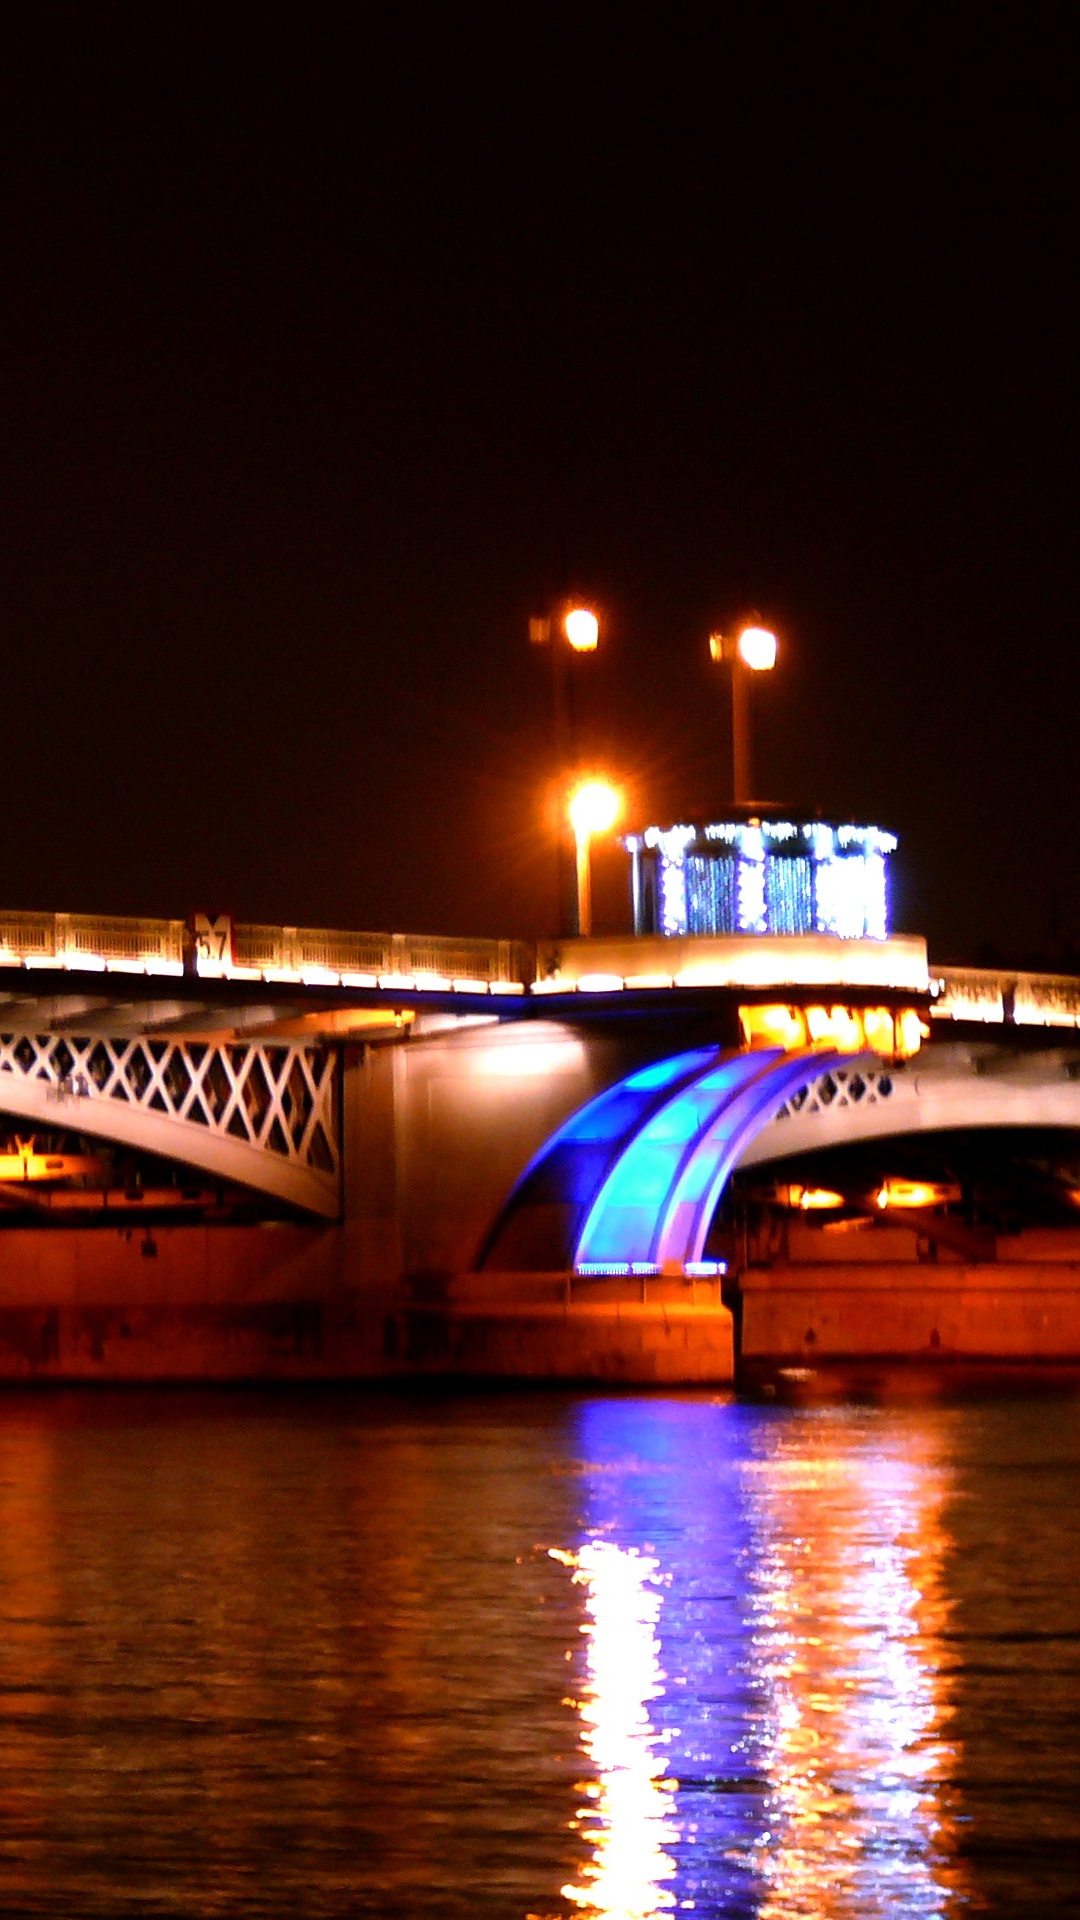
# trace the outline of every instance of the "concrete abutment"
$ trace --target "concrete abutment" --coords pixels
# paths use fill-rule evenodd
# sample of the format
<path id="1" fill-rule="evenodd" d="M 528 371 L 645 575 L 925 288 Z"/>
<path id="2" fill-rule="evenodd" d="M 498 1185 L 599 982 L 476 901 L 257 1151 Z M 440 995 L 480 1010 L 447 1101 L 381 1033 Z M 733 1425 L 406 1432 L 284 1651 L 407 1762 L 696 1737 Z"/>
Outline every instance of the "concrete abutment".
<path id="1" fill-rule="evenodd" d="M 360 1237 L 346 1226 L 198 1227 L 180 1225 L 138 1231 L 8 1229 L 0 1238 L 0 1381 L 379 1381 L 430 1379 L 684 1385 L 731 1381 L 734 1363 L 731 1315 L 716 1299 L 697 1300 L 673 1287 L 652 1298 L 630 1297 L 618 1286 L 592 1285 L 583 1299 L 568 1275 L 484 1276 L 481 1288 L 471 1274 L 412 1284 L 364 1271 Z"/>

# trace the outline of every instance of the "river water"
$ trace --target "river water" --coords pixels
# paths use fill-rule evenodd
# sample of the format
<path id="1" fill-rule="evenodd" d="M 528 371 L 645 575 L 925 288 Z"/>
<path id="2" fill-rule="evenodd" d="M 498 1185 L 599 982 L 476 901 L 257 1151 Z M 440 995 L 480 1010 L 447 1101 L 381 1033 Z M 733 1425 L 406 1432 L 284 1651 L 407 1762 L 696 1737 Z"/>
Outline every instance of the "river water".
<path id="1" fill-rule="evenodd" d="M 9 1915 L 348 1915 L 639 1920 L 671 1913 L 780 1917 L 1080 1914 L 1080 1402 L 1066 1396 L 893 1407 L 751 1405 L 723 1395 L 421 1397 L 85 1391 L 0 1396 L 0 1910 Z"/>

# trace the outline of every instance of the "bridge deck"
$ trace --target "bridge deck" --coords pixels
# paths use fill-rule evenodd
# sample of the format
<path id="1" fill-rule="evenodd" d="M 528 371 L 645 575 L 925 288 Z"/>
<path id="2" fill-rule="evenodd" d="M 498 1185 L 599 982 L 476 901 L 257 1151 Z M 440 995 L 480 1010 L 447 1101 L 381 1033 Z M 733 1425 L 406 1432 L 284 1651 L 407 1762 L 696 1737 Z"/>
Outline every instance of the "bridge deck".
<path id="1" fill-rule="evenodd" d="M 217 921 L 195 935 L 183 921 L 0 911 L 0 1018 L 8 1030 L 221 1033 L 345 1036 L 352 1032 L 401 1029 L 424 1015 L 570 1018 L 704 1013 L 725 1001 L 785 1001 L 798 1006 L 832 992 L 852 1005 L 920 1003 L 940 1028 L 1080 1028 L 1080 979 L 1059 975 L 929 966 L 923 940 L 903 935 L 886 941 L 845 941 L 834 936 L 686 938 L 628 937 L 541 943 L 281 927 Z"/>

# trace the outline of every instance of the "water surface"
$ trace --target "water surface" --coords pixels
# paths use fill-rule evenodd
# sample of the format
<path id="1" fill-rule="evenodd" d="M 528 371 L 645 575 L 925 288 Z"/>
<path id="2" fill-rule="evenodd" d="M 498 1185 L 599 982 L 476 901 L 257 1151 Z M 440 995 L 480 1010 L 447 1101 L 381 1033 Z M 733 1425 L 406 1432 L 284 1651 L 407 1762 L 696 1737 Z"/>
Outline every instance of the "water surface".
<path id="1" fill-rule="evenodd" d="M 639 1920 L 666 1914 L 845 1917 L 1080 1913 L 1080 1407 L 1068 1396 L 915 1407 L 760 1407 L 721 1396 L 404 1398 L 386 1395 L 92 1392 L 0 1397 L 0 1910 L 15 1915 L 364 1915 Z"/>

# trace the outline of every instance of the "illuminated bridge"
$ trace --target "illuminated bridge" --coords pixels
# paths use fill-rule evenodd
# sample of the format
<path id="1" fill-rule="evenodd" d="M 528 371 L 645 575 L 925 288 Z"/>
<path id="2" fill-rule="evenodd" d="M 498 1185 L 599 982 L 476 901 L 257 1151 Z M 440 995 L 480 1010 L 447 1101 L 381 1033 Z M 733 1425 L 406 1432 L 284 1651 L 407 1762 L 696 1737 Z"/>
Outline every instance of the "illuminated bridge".
<path id="1" fill-rule="evenodd" d="M 579 1237 L 548 1239 L 554 1265 L 615 1258 L 614 1242 L 599 1233 L 617 1190 L 652 1191 L 689 1142 L 725 1170 L 846 1138 L 979 1123 L 1012 1124 L 1035 1081 L 1047 1088 L 1040 1111 L 1070 1114 L 1073 1086 L 1056 1053 L 1042 1062 L 1015 1042 L 1060 1039 L 1080 1024 L 1080 981 L 1046 976 L 930 970 L 921 939 L 845 940 L 828 936 L 639 938 L 526 944 L 248 926 L 7 913 L 0 917 L 0 1110 L 23 1130 L 86 1136 L 157 1156 L 329 1219 L 342 1212 L 342 1075 L 392 1049 L 399 1098 L 436 1058 L 441 1088 L 460 1058 L 462 1082 L 506 1081 L 541 1114 L 541 1136 L 508 1183 L 509 1211 L 488 1223 L 483 1258 L 517 1243 L 560 1168 L 578 1192 L 602 1163 L 605 1176 Z M 634 1238 L 634 1258 L 698 1261 L 719 1190 L 699 1158 L 693 1231 L 658 1223 L 651 1251 Z M 774 1119 L 803 1087 L 858 1066 L 868 1092 L 862 1105 L 839 1093 L 828 1113 L 812 1098 L 787 1126 Z M 1009 1069 L 986 1070 L 986 1052 L 949 1057 L 949 1108 L 945 1114 L 940 1042 L 947 1035 L 1004 1041 Z M 60 1180 L 35 1186 L 35 1199 L 78 1201 Z M 684 1218 L 686 1166 L 679 1193 L 664 1200 Z M 921 1067 L 896 1073 L 923 1046 Z M 532 1137 L 520 1117 L 514 1136 Z M 615 1069 L 645 1059 L 628 1076 Z"/>
<path id="2" fill-rule="evenodd" d="M 194 1225 L 221 1230 L 201 1242 L 208 1292 L 233 1286 L 229 1230 L 245 1232 L 245 1272 L 262 1246 L 318 1292 L 406 1300 L 409 1325 L 458 1299 L 476 1313 L 495 1298 L 597 1302 L 603 1297 L 713 1303 L 723 1271 L 779 1257 L 833 1262 L 853 1249 L 905 1259 L 997 1259 L 1005 1236 L 1069 1228 L 1080 1197 L 1080 981 L 1057 976 L 930 968 L 921 939 L 796 935 L 659 935 L 527 944 L 234 925 L 0 914 L 0 1217 L 9 1270 L 28 1227 L 41 1265 L 44 1227 L 84 1230 L 78 1259 L 101 1289 L 102 1226 L 157 1254 Z M 279 1227 L 277 1239 L 250 1239 L 257 1224 Z"/>

